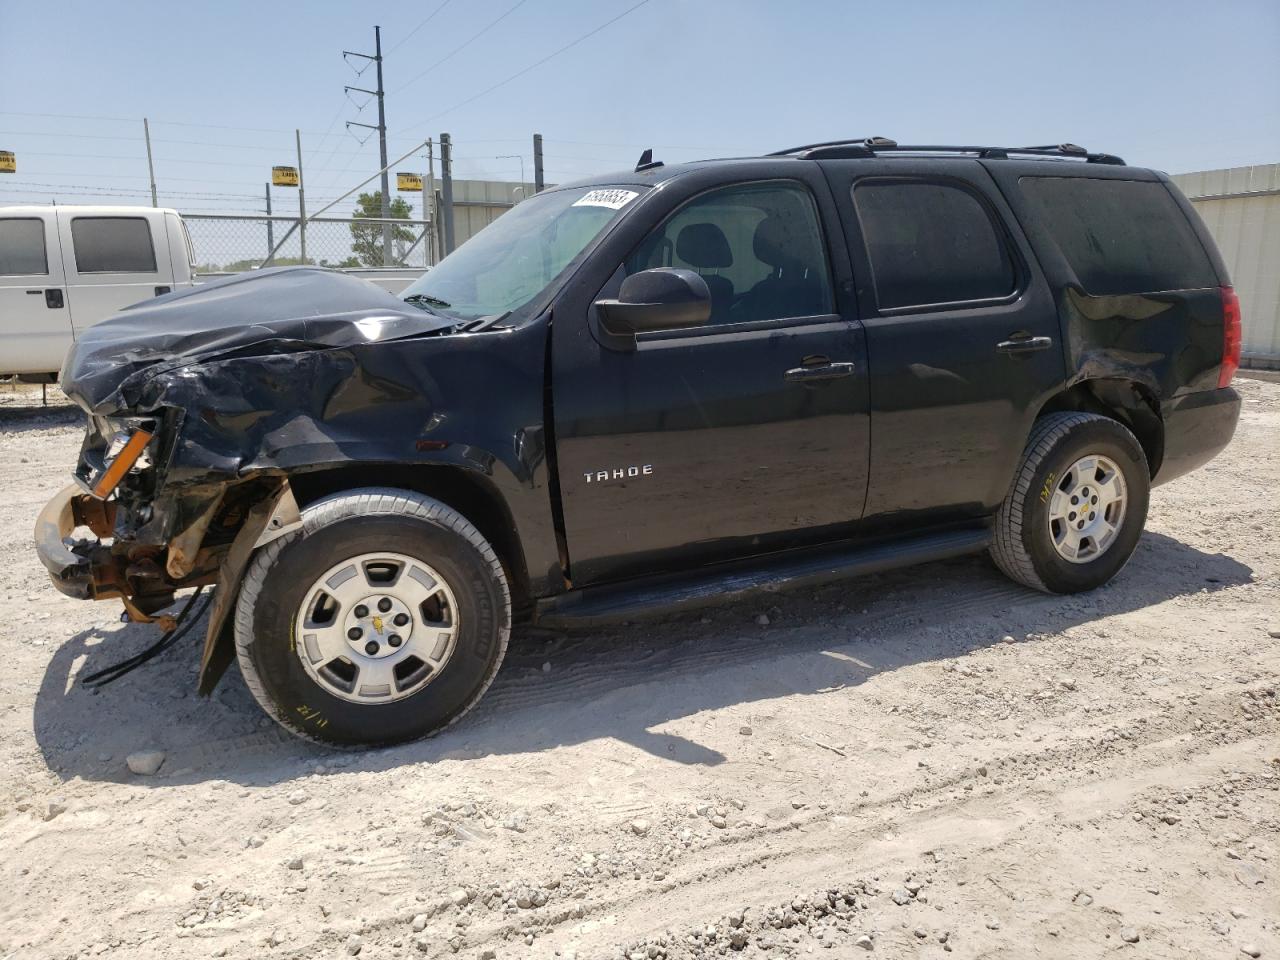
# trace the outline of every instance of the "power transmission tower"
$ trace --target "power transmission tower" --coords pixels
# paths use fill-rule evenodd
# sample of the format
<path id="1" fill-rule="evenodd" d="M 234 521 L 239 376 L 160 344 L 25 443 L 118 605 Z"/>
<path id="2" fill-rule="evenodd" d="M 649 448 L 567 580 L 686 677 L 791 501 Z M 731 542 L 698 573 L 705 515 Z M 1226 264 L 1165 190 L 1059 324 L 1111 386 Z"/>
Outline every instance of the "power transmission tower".
<path id="1" fill-rule="evenodd" d="M 346 127 L 357 126 L 377 131 L 379 136 L 381 175 L 381 192 L 380 215 L 382 219 L 383 255 L 382 266 L 390 266 L 392 258 L 391 250 L 392 230 L 389 222 L 390 214 L 389 183 L 384 100 L 383 66 L 379 26 L 375 26 L 375 55 L 343 50 L 343 56 L 354 56 L 373 61 L 376 67 L 376 91 L 350 86 L 344 87 L 344 93 L 353 90 L 376 97 L 378 105 L 378 122 L 377 126 L 351 121 L 346 122 Z"/>

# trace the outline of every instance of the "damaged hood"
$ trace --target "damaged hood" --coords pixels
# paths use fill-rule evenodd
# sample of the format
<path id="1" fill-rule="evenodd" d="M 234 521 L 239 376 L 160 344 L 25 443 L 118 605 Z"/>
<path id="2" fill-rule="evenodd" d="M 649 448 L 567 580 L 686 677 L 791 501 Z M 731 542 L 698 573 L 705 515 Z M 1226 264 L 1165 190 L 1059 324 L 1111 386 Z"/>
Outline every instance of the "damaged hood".
<path id="1" fill-rule="evenodd" d="M 165 372 L 213 360 L 340 348 L 419 335 L 455 326 L 458 321 L 418 310 L 369 281 L 321 268 L 290 267 L 258 271 L 224 278 L 128 307 L 79 335 L 64 364 L 61 380 L 62 391 L 92 414 L 110 415 L 135 409 L 149 380 Z"/>

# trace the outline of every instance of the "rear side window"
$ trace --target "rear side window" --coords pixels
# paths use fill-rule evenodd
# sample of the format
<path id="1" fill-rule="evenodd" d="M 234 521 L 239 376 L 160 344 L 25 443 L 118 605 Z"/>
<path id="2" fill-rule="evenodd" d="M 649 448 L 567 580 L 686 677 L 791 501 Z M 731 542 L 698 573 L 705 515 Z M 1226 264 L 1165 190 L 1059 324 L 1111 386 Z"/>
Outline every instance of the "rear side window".
<path id="1" fill-rule="evenodd" d="M 1017 276 L 1006 243 L 982 203 L 966 189 L 949 184 L 921 181 L 864 181 L 854 186 L 853 199 L 870 258 L 878 304 L 882 308 L 921 306 L 1003 298 L 1014 291 Z"/>
<path id="2" fill-rule="evenodd" d="M 71 225 L 77 271 L 82 274 L 91 273 L 154 273 L 157 269 L 150 227 L 147 219 L 123 217 L 76 217 Z"/>
<path id="3" fill-rule="evenodd" d="M 48 273 L 44 222 L 37 218 L 0 219 L 0 275 L 43 275 Z"/>
<path id="4" fill-rule="evenodd" d="M 1183 213 L 1162 183 L 1077 177 L 1023 177 L 1019 184 L 1085 290 L 1093 295 L 1119 295 L 1217 286 L 1218 280 L 1207 255 Z"/>

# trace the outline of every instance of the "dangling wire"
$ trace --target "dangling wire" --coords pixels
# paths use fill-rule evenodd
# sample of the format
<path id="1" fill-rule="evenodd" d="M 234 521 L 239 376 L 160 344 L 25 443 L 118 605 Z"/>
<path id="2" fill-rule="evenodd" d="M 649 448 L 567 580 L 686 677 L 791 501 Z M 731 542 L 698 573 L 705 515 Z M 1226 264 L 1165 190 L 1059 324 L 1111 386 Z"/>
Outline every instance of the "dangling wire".
<path id="1" fill-rule="evenodd" d="M 212 594 L 206 597 L 198 612 L 191 617 L 192 610 L 203 591 L 203 586 L 196 589 L 177 616 L 173 629 L 164 633 L 156 643 L 134 655 L 87 676 L 80 678 L 81 685 L 91 689 L 97 689 L 116 680 L 159 655 L 177 643 L 203 615 L 207 609 L 212 598 Z"/>

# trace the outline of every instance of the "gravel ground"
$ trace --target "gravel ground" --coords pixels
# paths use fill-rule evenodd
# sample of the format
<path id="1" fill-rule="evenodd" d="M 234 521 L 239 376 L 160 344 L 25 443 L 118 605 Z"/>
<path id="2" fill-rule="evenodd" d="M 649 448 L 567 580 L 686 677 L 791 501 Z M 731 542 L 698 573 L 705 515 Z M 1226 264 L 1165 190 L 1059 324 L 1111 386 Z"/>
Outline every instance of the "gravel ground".
<path id="1" fill-rule="evenodd" d="M 1280 957 L 1280 713 L 1276 696 L 1280 667 L 1280 384 L 1238 380 L 1247 402 L 1235 443 L 1209 467 L 1156 491 L 1148 531 L 1131 563 L 1108 588 L 1073 598 L 1040 596 L 1007 583 L 984 558 L 955 561 L 731 606 L 706 614 L 575 636 L 519 635 L 493 689 L 467 721 L 433 741 L 376 752 L 330 752 L 290 739 L 259 714 L 233 669 L 210 701 L 193 695 L 198 645 L 194 638 L 94 696 L 74 680 L 152 642 L 149 629 L 119 624 L 115 605 L 69 601 L 50 588 L 29 543 L 33 517 L 74 464 L 80 433 L 74 412 L 32 410 L 0 392 L 0 650 L 0 958 L 129 957 L 633 957 L 745 956 L 1022 957 Z M 132 773 L 125 758 L 151 749 L 157 773 Z"/>

